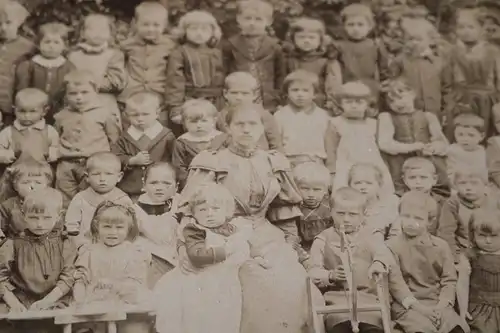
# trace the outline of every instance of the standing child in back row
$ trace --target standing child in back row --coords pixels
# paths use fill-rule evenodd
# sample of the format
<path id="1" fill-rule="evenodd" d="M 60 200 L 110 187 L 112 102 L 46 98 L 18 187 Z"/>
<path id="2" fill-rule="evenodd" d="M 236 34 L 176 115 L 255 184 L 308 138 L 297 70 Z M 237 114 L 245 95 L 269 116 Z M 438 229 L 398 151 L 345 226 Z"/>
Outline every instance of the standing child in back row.
<path id="1" fill-rule="evenodd" d="M 273 6 L 267 2 L 260 0 L 245 0 L 238 3 L 237 21 L 240 33 L 228 39 L 226 43 L 222 45 L 223 55 L 223 62 L 228 74 L 237 71 L 243 71 L 251 73 L 259 82 L 259 97 L 265 108 L 274 113 L 275 109 L 280 103 L 281 92 L 280 91 L 283 80 L 286 74 L 284 56 L 281 47 L 275 39 L 267 35 L 266 29 L 271 25 L 273 17 Z"/>

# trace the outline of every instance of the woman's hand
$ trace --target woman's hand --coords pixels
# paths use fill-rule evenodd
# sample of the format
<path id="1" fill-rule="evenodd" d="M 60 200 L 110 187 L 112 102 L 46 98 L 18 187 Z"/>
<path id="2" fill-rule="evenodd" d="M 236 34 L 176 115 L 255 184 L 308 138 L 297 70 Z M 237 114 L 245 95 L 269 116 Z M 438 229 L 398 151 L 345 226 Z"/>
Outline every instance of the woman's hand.
<path id="1" fill-rule="evenodd" d="M 332 270 L 330 272 L 329 277 L 330 281 L 335 282 L 345 282 L 346 280 L 346 274 L 344 270 L 343 266 L 339 266 Z"/>

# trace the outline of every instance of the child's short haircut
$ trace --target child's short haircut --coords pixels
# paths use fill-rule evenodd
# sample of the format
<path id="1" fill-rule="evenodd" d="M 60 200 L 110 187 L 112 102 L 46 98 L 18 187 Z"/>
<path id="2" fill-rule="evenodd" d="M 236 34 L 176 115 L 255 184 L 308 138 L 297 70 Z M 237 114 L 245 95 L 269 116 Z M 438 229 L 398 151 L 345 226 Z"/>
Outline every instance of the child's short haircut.
<path id="1" fill-rule="evenodd" d="M 88 84 L 92 86 L 95 91 L 98 91 L 98 86 L 96 78 L 93 73 L 87 70 L 74 70 L 66 74 L 64 78 L 64 88 L 66 91 L 71 87 L 76 87 Z"/>
<path id="2" fill-rule="evenodd" d="M 7 170 L 11 184 L 15 189 L 15 185 L 19 180 L 20 178 L 25 176 L 30 177 L 45 177 L 49 186 L 52 184 L 54 177 L 53 170 L 47 162 L 43 161 L 39 161 L 34 158 L 29 156 L 25 157 L 21 156 L 18 161 L 17 161 L 11 166 Z"/>
<path id="3" fill-rule="evenodd" d="M 485 186 L 488 182 L 488 170 L 481 168 L 477 167 L 473 167 L 461 166 L 461 167 L 456 169 L 453 174 L 451 178 L 453 178 L 451 180 L 452 184 L 456 184 L 459 179 L 462 178 L 478 178 L 480 179 L 484 182 Z"/>
<path id="4" fill-rule="evenodd" d="M 131 95 L 127 98 L 125 102 L 126 106 L 126 110 L 130 108 L 135 110 L 139 110 L 152 107 L 159 110 L 161 105 L 161 100 L 160 96 L 156 93 L 143 91 L 144 92 L 138 92 Z"/>
<path id="5" fill-rule="evenodd" d="M 209 101 L 202 99 L 193 99 L 191 100 L 187 100 L 181 107 L 181 113 L 183 121 L 185 121 L 189 119 L 194 121 L 200 119 L 202 119 L 208 116 L 209 117 L 216 118 L 218 113 L 217 108 Z"/>
<path id="6" fill-rule="evenodd" d="M 367 199 L 362 193 L 357 190 L 350 187 L 342 187 L 335 191 L 331 198 L 331 207 L 335 208 L 337 203 L 344 201 L 348 201 L 352 202 L 353 201 L 359 203 L 361 210 L 365 210 L 367 203 Z"/>
<path id="7" fill-rule="evenodd" d="M 194 210 L 196 206 L 209 202 L 213 203 L 217 203 L 226 209 L 226 222 L 230 220 L 234 214 L 235 208 L 235 203 L 234 198 L 230 191 L 225 187 L 219 184 L 211 182 L 207 182 L 199 185 L 192 195 L 189 200 L 189 205 L 190 211 L 194 216 Z"/>
<path id="8" fill-rule="evenodd" d="M 325 184 L 325 188 L 329 186 L 330 177 L 330 173 L 328 169 L 323 165 L 318 163 L 310 162 L 300 164 L 293 169 L 293 175 L 296 183 L 321 183 Z"/>
<path id="9" fill-rule="evenodd" d="M 462 113 L 457 116 L 453 119 L 453 123 L 455 127 L 472 128 L 476 129 L 479 132 L 483 134 L 485 133 L 485 122 L 483 118 L 473 113 Z"/>
<path id="10" fill-rule="evenodd" d="M 47 211 L 53 211 L 60 212 L 63 208 L 63 197 L 61 192 L 53 188 L 47 187 L 30 192 L 24 199 L 22 208 L 24 213 L 43 213 Z"/>
<path id="11" fill-rule="evenodd" d="M 370 163 L 355 163 L 350 169 L 348 175 L 348 184 L 350 185 L 353 177 L 356 172 L 361 171 L 365 176 L 368 172 L 372 172 L 375 176 L 375 178 L 377 182 L 380 186 L 383 185 L 384 180 L 383 177 L 383 173 L 381 169 L 377 165 Z M 371 171 L 366 171 L 369 170 Z"/>
<path id="12" fill-rule="evenodd" d="M 309 71 L 300 69 L 295 71 L 294 71 L 286 76 L 283 82 L 282 87 L 284 93 L 287 94 L 289 88 L 293 83 L 298 82 L 308 84 L 312 86 L 316 93 L 319 89 L 319 79 L 317 75 Z"/>
<path id="13" fill-rule="evenodd" d="M 301 32 L 306 32 L 317 33 L 320 37 L 321 41 L 319 46 L 320 50 L 326 50 L 326 46 L 325 44 L 326 40 L 325 36 L 326 34 L 326 30 L 324 22 L 318 19 L 311 18 L 307 17 L 301 17 L 291 23 L 287 34 L 287 38 L 290 42 L 294 44 L 295 34 Z"/>
<path id="14" fill-rule="evenodd" d="M 365 18 L 371 26 L 374 26 L 375 22 L 374 21 L 374 14 L 370 7 L 366 5 L 358 3 L 354 3 L 345 7 L 341 12 L 340 15 L 343 23 L 344 21 L 344 24 L 348 18 L 360 16 Z"/>
<path id="15" fill-rule="evenodd" d="M 143 15 L 147 15 L 150 13 L 160 14 L 165 17 L 165 22 L 168 23 L 168 9 L 163 5 L 157 2 L 147 1 L 145 1 L 140 3 L 140 4 L 136 6 L 134 11 L 135 19 Z"/>
<path id="16" fill-rule="evenodd" d="M 95 166 L 107 165 L 112 167 L 119 171 L 121 170 L 121 162 L 119 158 L 114 154 L 110 152 L 96 152 L 89 157 L 86 162 L 86 168 L 87 172 L 93 168 L 97 167 Z"/>
<path id="17" fill-rule="evenodd" d="M 250 84 L 254 87 L 253 90 L 257 90 L 258 88 L 258 82 L 256 78 L 248 72 L 244 72 L 240 71 L 241 72 L 234 72 L 230 74 L 225 78 L 224 87 L 227 90 L 234 86 L 243 83 L 241 82 L 246 82 Z"/>
<path id="18" fill-rule="evenodd" d="M 18 2 L 13 0 L 4 0 L 0 5 L 0 17 L 6 16 L 10 18 L 15 18 L 20 24 L 24 23 L 29 16 L 30 14 L 28 10 L 22 5 Z"/>
<path id="19" fill-rule="evenodd" d="M 83 42 L 85 42 L 84 37 L 84 33 L 83 33 L 87 26 L 88 25 L 92 23 L 92 21 L 97 22 L 95 21 L 107 23 L 107 24 L 110 31 L 111 38 L 108 42 L 113 45 L 113 39 L 115 35 L 114 31 L 115 31 L 114 19 L 111 16 L 99 13 L 91 13 L 84 17 L 84 18 L 80 27 L 80 31 L 79 39 Z"/>
<path id="20" fill-rule="evenodd" d="M 437 173 L 436 167 L 432 161 L 426 158 L 422 157 L 411 157 L 407 159 L 406 159 L 402 167 L 402 174 L 404 175 L 409 171 L 419 169 L 419 170 L 423 169 L 427 170 L 434 175 Z"/>
<path id="21" fill-rule="evenodd" d="M 38 30 L 37 40 L 37 44 L 39 44 L 43 38 L 47 35 L 56 35 L 60 37 L 63 42 L 67 45 L 69 41 L 69 31 L 70 33 L 69 27 L 64 24 L 57 22 L 52 22 L 41 25 Z"/>
<path id="22" fill-rule="evenodd" d="M 334 96 L 339 100 L 346 98 L 360 98 L 370 100 L 373 98 L 373 94 L 369 86 L 364 83 L 360 81 L 351 81 L 345 83 L 341 86 L 340 91 Z"/>
<path id="23" fill-rule="evenodd" d="M 15 98 L 15 102 L 16 108 L 22 109 L 27 108 L 34 108 L 46 106 L 49 102 L 49 96 L 43 91 L 39 89 L 35 88 L 24 88 L 17 93 Z"/>
<path id="24" fill-rule="evenodd" d="M 178 25 L 179 35 L 181 41 L 185 40 L 186 36 L 186 32 L 189 26 L 193 24 L 207 24 L 211 26 L 212 32 L 212 36 L 207 45 L 210 47 L 215 47 L 220 41 L 222 36 L 222 32 L 214 16 L 210 13 L 206 11 L 198 10 L 194 10 L 187 13 L 181 17 Z"/>
<path id="25" fill-rule="evenodd" d="M 240 15 L 248 11 L 256 12 L 263 15 L 270 20 L 272 20 L 274 10 L 273 6 L 269 3 L 265 1 L 259 0 L 243 0 L 239 2 L 237 8 L 237 14 Z"/>
<path id="26" fill-rule="evenodd" d="M 166 162 L 155 162 L 146 168 L 145 174 L 144 177 L 144 182 L 146 182 L 152 171 L 156 169 L 163 169 L 168 170 L 174 180 L 176 179 L 176 171 L 175 169 L 170 163 Z"/>
<path id="27" fill-rule="evenodd" d="M 96 209 L 90 225 L 90 231 L 92 236 L 93 242 L 97 242 L 99 238 L 99 223 L 101 222 L 101 218 L 104 212 L 109 209 L 116 209 L 120 211 L 125 215 L 130 217 L 131 223 L 129 226 L 129 230 L 127 240 L 133 241 L 139 236 L 139 232 L 138 221 L 134 209 L 130 207 L 114 203 L 110 201 L 104 201 L 98 205 Z M 114 219 L 106 221 L 112 223 L 123 223 L 123 217 L 117 215 Z"/>
<path id="28" fill-rule="evenodd" d="M 429 222 L 437 218 L 438 212 L 438 205 L 436 201 L 430 194 L 419 191 L 411 191 L 404 193 L 400 200 L 399 207 L 399 212 L 402 212 L 406 206 L 411 205 L 412 207 L 416 207 L 423 210 L 428 212 Z"/>

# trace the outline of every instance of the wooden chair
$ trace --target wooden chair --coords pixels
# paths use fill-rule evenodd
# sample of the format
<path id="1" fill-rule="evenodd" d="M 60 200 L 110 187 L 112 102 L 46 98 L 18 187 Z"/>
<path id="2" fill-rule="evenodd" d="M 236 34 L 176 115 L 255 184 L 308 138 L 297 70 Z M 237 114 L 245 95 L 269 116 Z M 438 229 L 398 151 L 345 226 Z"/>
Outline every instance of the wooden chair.
<path id="1" fill-rule="evenodd" d="M 311 278 L 308 278 L 307 286 L 308 304 L 309 308 L 308 333 L 320 333 L 325 331 L 324 327 L 323 316 L 327 314 L 336 313 L 350 313 L 349 306 L 329 305 L 318 306 L 314 304 L 313 297 L 313 291 L 316 287 L 313 283 Z M 390 301 L 388 289 L 388 279 L 386 274 L 377 283 L 377 294 L 379 301 L 373 304 L 359 304 L 357 308 L 358 313 L 369 312 L 381 312 L 384 333 L 392 333 L 392 324 L 390 316 Z"/>
<path id="2" fill-rule="evenodd" d="M 87 309 L 80 311 L 75 310 L 70 308 L 64 309 L 40 311 L 30 311 L 15 313 L 11 313 L 0 315 L 0 320 L 21 321 L 29 321 L 49 319 L 54 319 L 54 323 L 57 325 L 63 325 L 63 333 L 72 333 L 73 324 L 93 322 L 102 322 L 106 323 L 107 333 L 117 333 L 117 322 L 122 321 L 127 319 L 127 315 L 136 314 L 141 314 L 153 316 L 152 311 L 148 309 L 142 309 L 130 307 L 125 309 L 120 309 L 109 311 Z"/>

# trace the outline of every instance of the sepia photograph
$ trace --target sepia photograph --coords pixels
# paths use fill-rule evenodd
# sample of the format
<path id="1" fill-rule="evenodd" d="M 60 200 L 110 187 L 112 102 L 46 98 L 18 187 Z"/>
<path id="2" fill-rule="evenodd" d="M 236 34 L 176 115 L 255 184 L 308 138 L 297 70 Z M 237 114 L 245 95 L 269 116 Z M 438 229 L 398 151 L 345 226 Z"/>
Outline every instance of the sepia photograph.
<path id="1" fill-rule="evenodd" d="M 0 0 L 0 333 L 500 333 L 500 0 Z"/>

